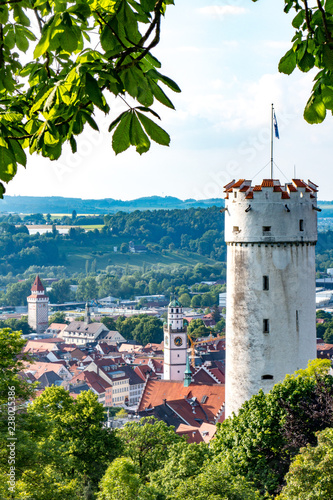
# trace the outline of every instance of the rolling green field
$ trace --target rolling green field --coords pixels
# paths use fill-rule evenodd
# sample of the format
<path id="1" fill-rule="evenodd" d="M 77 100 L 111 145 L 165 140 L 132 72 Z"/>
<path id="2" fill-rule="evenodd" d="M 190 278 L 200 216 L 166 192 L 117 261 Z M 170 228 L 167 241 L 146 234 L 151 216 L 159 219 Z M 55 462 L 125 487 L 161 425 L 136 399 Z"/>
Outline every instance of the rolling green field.
<path id="1" fill-rule="evenodd" d="M 119 242 L 115 237 L 110 244 L 101 244 L 93 250 L 90 246 L 75 246 L 65 241 L 59 245 L 59 251 L 65 258 L 64 264 L 68 269 L 70 273 L 81 272 L 85 272 L 86 260 L 91 261 L 96 260 L 96 270 L 103 270 L 110 265 L 126 266 L 127 265 L 134 269 L 141 269 L 144 265 L 148 267 L 159 264 L 165 266 L 180 266 L 184 265 L 193 266 L 199 262 L 214 265 L 216 261 L 207 257 L 193 253 L 179 250 L 175 251 L 165 251 L 162 253 L 152 253 L 140 254 L 126 253 L 124 254 L 119 252 L 119 246 L 124 241 L 123 237 Z M 113 251 L 113 246 L 118 246 L 118 253 Z"/>

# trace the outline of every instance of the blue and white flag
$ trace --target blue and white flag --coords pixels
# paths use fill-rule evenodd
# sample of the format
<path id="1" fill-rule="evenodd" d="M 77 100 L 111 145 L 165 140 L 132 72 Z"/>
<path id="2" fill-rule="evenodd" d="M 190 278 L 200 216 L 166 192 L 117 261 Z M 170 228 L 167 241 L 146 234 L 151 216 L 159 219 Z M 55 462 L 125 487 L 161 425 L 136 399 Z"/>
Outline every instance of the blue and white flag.
<path id="1" fill-rule="evenodd" d="M 279 133 L 277 121 L 275 113 L 275 112 L 274 110 L 273 121 L 274 129 L 275 133 L 275 137 L 279 139 Z"/>

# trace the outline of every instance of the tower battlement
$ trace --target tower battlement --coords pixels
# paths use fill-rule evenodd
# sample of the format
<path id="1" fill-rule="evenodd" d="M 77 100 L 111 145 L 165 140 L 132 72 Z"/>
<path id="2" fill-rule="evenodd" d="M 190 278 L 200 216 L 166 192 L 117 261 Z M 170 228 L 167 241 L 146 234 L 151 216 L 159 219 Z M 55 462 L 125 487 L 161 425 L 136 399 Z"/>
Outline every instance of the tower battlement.
<path id="1" fill-rule="evenodd" d="M 319 187 L 309 180 L 307 184 L 302 179 L 292 179 L 292 182 L 281 185 L 280 181 L 275 179 L 264 179 L 261 184 L 252 186 L 252 181 L 250 180 L 241 179 L 237 181 L 233 180 L 224 187 L 226 195 L 224 199 L 233 199 L 239 197 L 246 200 L 261 199 L 262 196 L 267 197 L 267 193 L 276 193 L 275 198 L 284 200 L 293 199 L 297 199 L 305 197 L 316 203 L 317 197 L 317 188 Z"/>
<path id="2" fill-rule="evenodd" d="M 225 217 L 225 240 L 227 244 L 227 303 L 226 326 L 226 416 L 237 413 L 242 404 L 261 389 L 267 392 L 288 373 L 307 366 L 308 360 L 316 358 L 315 299 L 315 245 L 317 238 L 317 185 L 297 179 L 282 186 L 278 180 L 264 179 L 260 185 L 252 186 L 252 181 L 241 179 L 230 183 L 226 186 Z"/>
<path id="3" fill-rule="evenodd" d="M 307 183 L 299 179 L 293 179 L 291 183 L 281 185 L 279 180 L 271 179 L 264 179 L 261 184 L 252 186 L 252 181 L 241 179 L 232 182 L 225 186 L 226 197 L 225 206 L 225 239 L 227 244 L 250 243 L 268 243 L 315 244 L 317 237 L 317 187 L 311 180 Z"/>

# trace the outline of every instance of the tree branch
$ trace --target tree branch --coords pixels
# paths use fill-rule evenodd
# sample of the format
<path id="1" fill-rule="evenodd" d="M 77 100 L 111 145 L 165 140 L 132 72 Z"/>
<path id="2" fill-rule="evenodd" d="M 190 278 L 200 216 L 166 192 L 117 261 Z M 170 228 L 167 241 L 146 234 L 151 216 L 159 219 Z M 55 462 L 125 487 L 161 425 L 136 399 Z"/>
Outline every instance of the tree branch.
<path id="1" fill-rule="evenodd" d="M 312 33 L 313 33 L 313 30 L 310 23 L 311 19 L 310 18 L 310 13 L 311 11 L 308 6 L 307 0 L 303 0 L 305 8 L 305 12 L 306 24 L 309 32 Z"/>
<path id="2" fill-rule="evenodd" d="M 328 28 L 325 10 L 324 9 L 322 5 L 320 0 L 317 0 L 317 4 L 322 16 L 323 23 L 326 36 L 327 40 L 331 43 L 333 42 L 333 40 L 330 32 Z"/>
<path id="3" fill-rule="evenodd" d="M 155 5 L 154 14 L 154 18 L 146 33 L 141 39 L 136 46 L 126 50 L 122 55 L 116 66 L 116 70 L 122 70 L 133 66 L 139 61 L 145 57 L 149 51 L 159 43 L 160 37 L 161 7 L 163 0 L 159 0 Z M 126 65 L 122 66 L 121 65 L 124 60 L 126 56 L 135 51 L 144 49 L 142 53 L 130 63 Z M 156 28 L 155 36 L 151 43 L 145 49 L 143 46 L 155 28 Z"/>
<path id="4" fill-rule="evenodd" d="M 36 8 L 32 9 L 34 10 L 35 16 L 37 20 L 39 27 L 41 34 L 42 32 L 42 18 L 40 17 L 38 12 Z"/>
<path id="5" fill-rule="evenodd" d="M 9 1 L 0 2 L 0 6 L 2 5 L 6 5 L 19 3 L 23 1 L 21 0 L 7 0 Z"/>
<path id="6" fill-rule="evenodd" d="M 0 67 L 3 67 L 4 65 L 3 45 L 3 26 L 4 25 L 0 24 Z"/>

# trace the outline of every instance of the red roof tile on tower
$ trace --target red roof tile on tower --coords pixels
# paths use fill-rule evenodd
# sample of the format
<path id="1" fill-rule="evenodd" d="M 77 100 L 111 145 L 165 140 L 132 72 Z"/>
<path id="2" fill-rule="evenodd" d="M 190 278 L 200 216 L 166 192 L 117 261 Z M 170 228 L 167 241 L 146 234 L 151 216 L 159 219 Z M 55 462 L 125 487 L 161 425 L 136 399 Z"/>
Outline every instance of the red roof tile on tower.
<path id="1" fill-rule="evenodd" d="M 311 189 L 315 192 L 319 191 L 315 188 L 318 188 L 318 185 L 317 185 L 310 180 L 308 178 L 308 184 Z"/>
<path id="2" fill-rule="evenodd" d="M 240 188 L 245 181 L 245 179 L 240 179 L 231 187 L 234 188 Z"/>
<path id="3" fill-rule="evenodd" d="M 261 187 L 274 187 L 274 180 L 272 179 L 263 179 L 262 184 L 261 182 Z"/>
<path id="4" fill-rule="evenodd" d="M 262 190 L 260 185 L 257 185 L 253 187 L 253 191 L 261 191 Z"/>
<path id="5" fill-rule="evenodd" d="M 293 182 L 295 186 L 300 187 L 306 187 L 306 184 L 300 179 L 292 179 L 292 183 Z"/>
<path id="6" fill-rule="evenodd" d="M 286 185 L 289 191 L 292 192 L 297 192 L 297 189 L 293 184 L 289 183 Z"/>
<path id="7" fill-rule="evenodd" d="M 290 195 L 286 192 L 288 191 L 283 191 L 282 194 L 281 198 L 284 199 L 290 199 Z"/>
<path id="8" fill-rule="evenodd" d="M 41 281 L 39 277 L 39 275 L 37 275 L 31 289 L 31 291 L 45 291 L 45 290 Z"/>
<path id="9" fill-rule="evenodd" d="M 235 183 L 235 180 L 233 180 L 226 185 L 224 187 L 225 190 L 229 190 Z"/>

